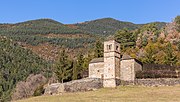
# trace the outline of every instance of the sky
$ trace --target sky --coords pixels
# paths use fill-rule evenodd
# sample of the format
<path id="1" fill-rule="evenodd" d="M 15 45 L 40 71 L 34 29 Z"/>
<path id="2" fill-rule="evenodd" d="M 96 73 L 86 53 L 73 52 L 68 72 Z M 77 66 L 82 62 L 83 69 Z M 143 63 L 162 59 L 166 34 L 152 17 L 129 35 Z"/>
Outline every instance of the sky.
<path id="1" fill-rule="evenodd" d="M 67 24 L 77 23 L 91 20 L 109 17 L 119 20 L 123 21 L 127 21 L 139 24 L 157 21 L 166 22 L 170 22 L 178 15 L 180 15 L 180 0 L 0 0 L 0 23 L 14 23 L 43 18 L 48 18 L 53 19 L 62 23 Z"/>

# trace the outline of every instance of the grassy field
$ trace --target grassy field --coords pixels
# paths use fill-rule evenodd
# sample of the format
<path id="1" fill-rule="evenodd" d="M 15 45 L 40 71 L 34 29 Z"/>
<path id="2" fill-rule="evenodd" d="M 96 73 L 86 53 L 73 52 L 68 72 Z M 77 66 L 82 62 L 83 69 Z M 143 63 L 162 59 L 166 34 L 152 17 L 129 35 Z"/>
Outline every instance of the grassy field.
<path id="1" fill-rule="evenodd" d="M 46 96 L 42 96 L 30 98 L 22 100 L 16 101 L 17 102 L 180 102 L 180 86 L 170 86 L 152 87 L 134 86 L 120 86 L 114 89 L 106 88 L 104 88 L 94 91 L 85 92 L 69 93 L 65 93 L 61 95 Z"/>

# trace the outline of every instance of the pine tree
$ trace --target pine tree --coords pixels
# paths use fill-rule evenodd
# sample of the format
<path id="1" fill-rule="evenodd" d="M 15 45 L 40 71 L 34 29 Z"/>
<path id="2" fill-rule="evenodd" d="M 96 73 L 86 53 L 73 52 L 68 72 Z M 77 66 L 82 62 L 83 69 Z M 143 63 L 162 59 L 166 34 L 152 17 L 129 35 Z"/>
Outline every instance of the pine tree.
<path id="1" fill-rule="evenodd" d="M 76 66 L 78 71 L 78 78 L 81 78 L 81 75 L 84 70 L 83 63 L 84 65 L 84 55 L 83 57 L 82 53 L 80 53 L 77 58 L 77 62 Z"/>
<path id="2" fill-rule="evenodd" d="M 72 67 L 72 62 L 69 60 L 65 50 L 63 49 L 61 53 L 60 53 L 57 61 L 55 65 L 55 73 L 61 83 L 65 82 L 63 81 L 65 80 L 69 80 L 67 79 L 71 77 Z"/>
<path id="3" fill-rule="evenodd" d="M 91 59 L 89 57 L 85 57 L 84 60 L 83 66 L 84 70 L 87 70 L 89 65 L 89 63 Z"/>
<path id="4" fill-rule="evenodd" d="M 78 73 L 77 64 L 76 63 L 78 62 L 74 61 L 73 64 L 73 74 L 72 78 L 73 80 L 77 80 L 78 78 Z"/>
<path id="5" fill-rule="evenodd" d="M 117 41 L 122 44 L 121 45 L 122 51 L 123 49 L 124 48 L 130 46 L 134 46 L 135 45 L 135 41 L 137 34 L 133 33 L 127 29 L 125 28 L 120 30 L 119 30 L 115 33 L 114 37 L 115 36 L 116 41 Z"/>
<path id="6" fill-rule="evenodd" d="M 95 47 L 94 51 L 95 49 L 94 54 L 95 52 L 94 57 L 96 58 L 103 57 L 103 44 L 98 40 L 97 39 L 95 46 Z"/>

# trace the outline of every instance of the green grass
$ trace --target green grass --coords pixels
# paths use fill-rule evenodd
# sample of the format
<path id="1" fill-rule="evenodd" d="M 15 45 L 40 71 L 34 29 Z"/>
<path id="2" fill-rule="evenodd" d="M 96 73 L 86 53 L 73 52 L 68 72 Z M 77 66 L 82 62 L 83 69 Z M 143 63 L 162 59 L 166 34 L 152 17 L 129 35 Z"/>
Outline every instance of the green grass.
<path id="1" fill-rule="evenodd" d="M 114 89 L 108 88 L 104 88 L 99 90 L 86 92 L 68 93 L 64 93 L 60 95 L 46 96 L 44 96 L 34 97 L 22 100 L 16 101 L 17 102 L 180 102 L 180 86 L 171 86 L 153 87 L 134 86 L 120 86 Z"/>

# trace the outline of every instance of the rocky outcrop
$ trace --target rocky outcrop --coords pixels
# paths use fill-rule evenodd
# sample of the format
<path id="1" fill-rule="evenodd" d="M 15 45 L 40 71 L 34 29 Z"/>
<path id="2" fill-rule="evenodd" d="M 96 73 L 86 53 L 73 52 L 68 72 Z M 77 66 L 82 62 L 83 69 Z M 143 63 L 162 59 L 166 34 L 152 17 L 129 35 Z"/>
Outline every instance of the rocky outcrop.
<path id="1" fill-rule="evenodd" d="M 15 90 L 12 95 L 11 98 L 12 96 L 12 100 L 16 100 L 26 98 L 32 96 L 33 96 L 34 92 L 39 86 L 44 85 L 47 81 L 47 80 L 44 76 L 40 74 L 36 75 L 31 74 L 26 80 L 27 81 L 21 81 L 17 83 Z"/>
<path id="2" fill-rule="evenodd" d="M 57 94 L 65 92 L 73 92 L 86 91 L 95 90 L 103 87 L 102 80 L 100 79 L 86 78 L 84 79 L 76 80 L 64 83 L 54 83 L 50 85 L 48 85 L 45 89 L 45 93 L 46 95 L 50 95 Z"/>

